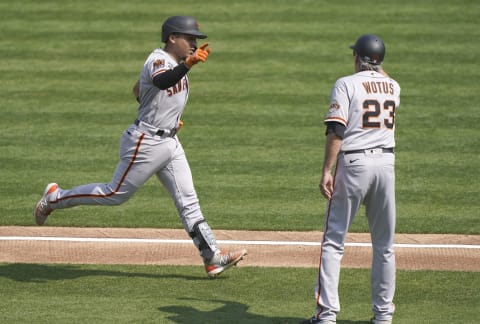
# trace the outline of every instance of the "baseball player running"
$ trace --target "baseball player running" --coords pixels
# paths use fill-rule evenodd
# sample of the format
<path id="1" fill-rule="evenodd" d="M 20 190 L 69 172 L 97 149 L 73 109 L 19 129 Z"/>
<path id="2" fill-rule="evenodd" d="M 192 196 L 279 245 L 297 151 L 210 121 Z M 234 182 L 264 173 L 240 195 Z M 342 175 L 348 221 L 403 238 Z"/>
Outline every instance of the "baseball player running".
<path id="1" fill-rule="evenodd" d="M 110 183 L 95 183 L 83 185 L 68 190 L 62 189 L 55 183 L 48 184 L 41 199 L 35 206 L 34 217 L 36 224 L 42 225 L 53 210 L 68 208 L 81 205 L 95 205 L 110 206 L 125 203 L 152 175 L 156 176 L 169 192 L 175 204 L 185 229 L 189 234 L 203 259 L 208 276 L 213 278 L 240 261 L 247 253 L 245 249 L 233 252 L 223 251 L 218 247 L 213 233 L 202 213 L 193 183 L 191 171 L 182 146 L 176 133 L 182 125 L 181 116 L 188 99 L 189 85 L 187 74 L 195 64 L 206 61 L 210 52 L 207 43 L 197 48 L 197 39 L 204 39 L 208 36 L 199 31 L 199 25 L 192 16 L 174 16 L 167 19 L 162 26 L 162 40 L 165 44 L 164 49 L 155 49 L 147 58 L 133 91 L 139 103 L 137 119 L 123 133 L 120 145 L 120 159 Z"/>
<path id="2" fill-rule="evenodd" d="M 330 106 L 325 121 L 327 134 L 323 172 L 320 184 L 321 193 L 328 201 L 325 218 L 319 270 L 315 288 L 316 314 L 304 323 L 335 323 L 340 307 L 338 292 L 340 265 L 344 250 L 344 243 L 349 228 L 361 204 L 365 205 L 373 248 L 373 256 L 371 274 L 371 294 L 374 316 L 371 323 L 391 323 L 394 310 L 393 300 L 395 288 L 395 259 L 393 247 L 395 227 L 394 148 L 395 111 L 399 106 L 400 85 L 384 72 L 381 66 L 385 53 L 384 43 L 377 35 L 362 35 L 352 47 L 354 56 L 355 74 L 337 80 L 331 92 Z M 336 163 L 335 174 L 331 170 Z"/>

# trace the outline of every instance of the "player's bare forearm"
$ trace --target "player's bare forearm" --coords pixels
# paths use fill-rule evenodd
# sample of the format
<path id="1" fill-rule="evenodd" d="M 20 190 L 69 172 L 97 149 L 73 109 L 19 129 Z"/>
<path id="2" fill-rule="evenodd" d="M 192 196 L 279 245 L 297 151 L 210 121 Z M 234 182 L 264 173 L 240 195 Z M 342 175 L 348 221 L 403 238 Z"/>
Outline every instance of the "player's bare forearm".
<path id="1" fill-rule="evenodd" d="M 331 173 L 337 159 L 338 154 L 340 150 L 342 142 L 342 139 L 335 134 L 333 133 L 329 133 L 326 138 L 325 153 L 323 168 L 322 172 L 325 173 Z"/>
<path id="2" fill-rule="evenodd" d="M 332 195 L 333 191 L 333 181 L 332 170 L 336 162 L 338 154 L 340 151 L 342 141 L 343 140 L 334 133 L 329 133 L 327 136 L 327 140 L 325 148 L 325 155 L 323 167 L 322 172 L 322 176 L 319 187 L 322 194 L 325 198 L 330 199 Z"/>

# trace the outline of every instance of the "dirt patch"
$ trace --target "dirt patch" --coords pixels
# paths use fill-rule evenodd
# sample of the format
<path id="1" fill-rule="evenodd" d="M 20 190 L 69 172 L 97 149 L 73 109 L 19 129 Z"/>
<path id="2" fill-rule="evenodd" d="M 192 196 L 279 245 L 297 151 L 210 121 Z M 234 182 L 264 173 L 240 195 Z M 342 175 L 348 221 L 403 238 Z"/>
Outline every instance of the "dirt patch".
<path id="1" fill-rule="evenodd" d="M 198 252 L 184 230 L 105 228 L 28 227 L 7 226 L 0 228 L 0 262 L 15 263 L 52 263 L 97 264 L 186 265 L 203 265 Z M 248 256 L 238 266 L 303 267 L 318 267 L 322 232 L 234 231 L 214 230 L 215 234 L 220 246 L 225 249 L 247 248 Z M 460 271 L 480 271 L 480 235 L 423 235 L 397 234 L 395 243 L 400 245 L 396 247 L 396 260 L 398 269 L 418 270 L 422 269 Z M 371 263 L 371 247 L 360 244 L 346 244 L 342 267 L 353 268 L 369 268 Z M 346 243 L 370 243 L 369 235 L 349 233 Z M 177 240 L 172 242 L 158 240 Z"/>

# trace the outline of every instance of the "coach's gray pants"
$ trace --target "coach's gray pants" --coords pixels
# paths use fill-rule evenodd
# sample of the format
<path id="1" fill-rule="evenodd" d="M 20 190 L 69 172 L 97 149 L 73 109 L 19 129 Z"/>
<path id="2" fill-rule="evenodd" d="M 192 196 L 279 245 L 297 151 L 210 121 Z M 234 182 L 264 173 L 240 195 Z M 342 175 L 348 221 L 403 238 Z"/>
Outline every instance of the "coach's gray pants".
<path id="1" fill-rule="evenodd" d="M 373 254 L 371 277 L 372 307 L 376 319 L 383 320 L 391 320 L 394 310 L 393 300 L 395 289 L 395 257 L 393 248 L 395 227 L 395 192 L 394 153 L 376 153 L 340 154 L 337 163 L 333 195 L 327 206 L 319 272 L 315 291 L 317 306 L 317 317 L 321 319 L 335 320 L 340 308 L 338 290 L 341 260 L 343 256 L 345 239 L 349 228 L 362 203 L 365 205 L 372 242 Z"/>

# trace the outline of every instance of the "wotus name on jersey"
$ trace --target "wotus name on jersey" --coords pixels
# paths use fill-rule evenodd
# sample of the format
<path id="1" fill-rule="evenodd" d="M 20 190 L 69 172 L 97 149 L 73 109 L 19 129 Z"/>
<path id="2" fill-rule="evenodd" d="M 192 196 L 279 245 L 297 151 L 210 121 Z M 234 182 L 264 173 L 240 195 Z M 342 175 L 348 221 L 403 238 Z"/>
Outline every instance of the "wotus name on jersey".
<path id="1" fill-rule="evenodd" d="M 392 96 L 394 93 L 394 87 L 393 83 L 382 81 L 384 82 L 376 81 L 370 81 L 366 82 L 363 82 L 362 84 L 365 90 L 368 94 L 375 93 L 391 94 Z"/>

